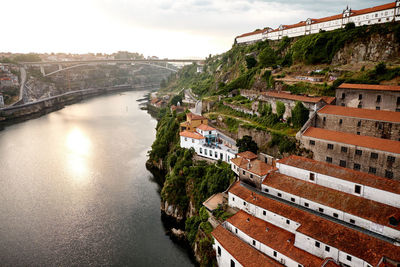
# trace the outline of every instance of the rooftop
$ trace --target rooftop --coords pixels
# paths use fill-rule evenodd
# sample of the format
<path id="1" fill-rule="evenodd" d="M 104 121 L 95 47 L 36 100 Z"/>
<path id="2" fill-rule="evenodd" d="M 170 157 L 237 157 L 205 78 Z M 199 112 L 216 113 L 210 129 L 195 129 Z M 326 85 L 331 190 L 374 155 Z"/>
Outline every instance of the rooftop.
<path id="1" fill-rule="evenodd" d="M 361 84 L 355 84 L 343 83 L 337 88 L 342 89 L 350 89 L 365 90 L 369 90 L 388 91 L 400 91 L 400 86 L 388 85 L 379 85 Z"/>
<path id="2" fill-rule="evenodd" d="M 182 136 L 195 139 L 204 139 L 206 138 L 201 135 L 195 132 L 190 132 L 186 130 L 181 132 L 180 131 L 180 136 Z"/>
<path id="3" fill-rule="evenodd" d="M 272 172 L 264 181 L 263 184 L 268 186 L 309 200 L 339 210 L 343 211 L 376 223 L 395 229 L 400 230 L 400 225 L 394 226 L 389 223 L 389 218 L 393 216 L 397 218 L 400 217 L 400 209 L 361 197 L 346 193 L 308 182 L 276 172 Z"/>
<path id="4" fill-rule="evenodd" d="M 236 182 L 231 188 L 229 192 L 248 202 L 301 224 L 297 231 L 331 246 L 356 257 L 363 259 L 373 266 L 377 266 L 379 262 L 384 256 L 394 260 L 400 261 L 400 248 L 392 244 L 373 237 L 339 224 L 332 222 L 310 213 L 287 205 L 258 194 L 255 196 L 253 192 Z"/>
<path id="5" fill-rule="evenodd" d="M 263 30 L 258 30 L 251 32 L 245 33 L 241 35 L 236 37 L 236 38 L 240 38 L 249 36 L 259 34 L 261 34 L 267 31 L 267 29 L 261 29 Z"/>
<path id="6" fill-rule="evenodd" d="M 274 169 L 274 167 L 265 163 L 266 162 L 261 161 L 257 159 L 249 161 L 243 158 L 233 158 L 235 159 L 231 159 L 231 162 L 240 168 L 241 168 L 255 174 L 259 176 L 263 176 L 268 174 L 270 171 Z"/>
<path id="7" fill-rule="evenodd" d="M 223 204 L 224 200 L 224 194 L 222 193 L 217 193 L 208 198 L 207 200 L 203 202 L 203 205 L 210 211 L 212 211 L 218 208 L 219 205 Z"/>
<path id="8" fill-rule="evenodd" d="M 243 151 L 245 152 L 238 153 L 237 156 L 243 158 L 252 160 L 250 159 L 257 159 L 257 155 L 250 151 Z"/>
<path id="9" fill-rule="evenodd" d="M 247 267 L 266 267 L 283 266 L 265 255 L 241 240 L 220 225 L 215 229 L 213 230 L 212 235 L 223 247 L 226 250 L 242 265 Z"/>
<path id="10" fill-rule="evenodd" d="M 194 120 L 207 120 L 206 118 L 200 115 L 199 115 L 192 113 L 188 113 L 186 114 L 187 118 L 187 119 Z"/>
<path id="11" fill-rule="evenodd" d="M 295 238 L 295 234 L 294 234 L 274 225 L 251 215 L 242 210 L 241 210 L 226 221 L 252 238 L 266 245 L 276 251 L 284 255 L 305 266 L 316 266 L 320 267 L 323 261 L 323 259 L 317 257 L 301 249 L 294 246 Z"/>
<path id="12" fill-rule="evenodd" d="M 376 6 L 374 7 L 357 10 L 352 10 L 352 16 L 360 15 L 368 13 L 375 12 L 388 9 L 394 8 L 396 7 L 396 3 L 394 2 L 392 2 L 387 4 Z"/>
<path id="13" fill-rule="evenodd" d="M 325 162 L 321 162 L 306 158 L 293 155 L 285 158 L 278 161 L 278 163 L 287 165 L 330 176 L 356 183 L 368 186 L 397 194 L 400 194 L 400 182 L 398 181 L 392 180 L 361 172 L 331 164 Z"/>
<path id="14" fill-rule="evenodd" d="M 216 129 L 210 126 L 203 124 L 200 125 L 196 128 L 204 131 L 212 131 L 216 130 Z"/>
<path id="15" fill-rule="evenodd" d="M 366 109 L 354 108 L 332 105 L 327 105 L 317 112 L 317 113 L 336 115 L 349 117 L 360 118 L 370 120 L 393 122 L 400 123 L 400 112 L 387 111 L 381 110 L 376 110 Z"/>
<path id="16" fill-rule="evenodd" d="M 400 142 L 392 140 L 378 138 L 374 137 L 357 135 L 354 134 L 335 131 L 320 128 L 310 127 L 302 134 L 305 136 L 318 139 L 325 140 L 352 145 L 356 146 L 361 147 L 369 148 L 375 150 L 388 152 L 396 154 L 400 154 Z"/>
<path id="17" fill-rule="evenodd" d="M 297 95 L 285 92 L 281 92 L 267 91 L 268 92 L 263 92 L 262 94 L 267 96 L 277 98 L 286 99 L 304 102 L 309 103 L 317 103 L 321 101 L 326 101 L 321 97 L 313 97 L 301 95 Z"/>

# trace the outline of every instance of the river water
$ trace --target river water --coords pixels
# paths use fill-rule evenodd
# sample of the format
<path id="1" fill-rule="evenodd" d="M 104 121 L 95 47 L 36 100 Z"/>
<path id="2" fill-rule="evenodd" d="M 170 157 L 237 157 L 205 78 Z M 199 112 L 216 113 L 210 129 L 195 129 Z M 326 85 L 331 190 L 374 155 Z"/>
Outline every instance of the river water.
<path id="1" fill-rule="evenodd" d="M 137 100 L 144 95 L 142 91 L 96 97 L 33 120 L 11 126 L 0 132 L 0 265 L 25 266 L 97 266 L 101 265 L 126 266 L 188 266 L 192 264 L 185 250 L 171 241 L 165 233 L 160 214 L 160 204 L 159 187 L 145 167 L 146 155 L 155 137 L 156 120 L 140 109 Z"/>

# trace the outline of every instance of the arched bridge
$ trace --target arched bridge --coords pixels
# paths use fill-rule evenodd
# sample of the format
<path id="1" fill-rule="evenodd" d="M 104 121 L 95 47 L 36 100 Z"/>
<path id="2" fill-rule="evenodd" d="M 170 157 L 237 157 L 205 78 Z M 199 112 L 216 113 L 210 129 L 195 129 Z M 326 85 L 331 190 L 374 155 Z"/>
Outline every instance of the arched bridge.
<path id="1" fill-rule="evenodd" d="M 191 59 L 101 59 L 99 60 L 82 60 L 60 61 L 50 61 L 28 62 L 21 62 L 20 64 L 26 67 L 29 66 L 36 66 L 40 67 L 43 76 L 47 76 L 66 70 L 78 67 L 91 65 L 120 63 L 127 64 L 131 64 L 133 63 L 143 65 L 147 65 L 159 68 L 167 69 L 174 72 L 177 72 L 177 69 L 172 68 L 169 63 L 201 63 L 205 60 Z M 43 66 L 48 66 L 50 65 L 58 65 L 59 69 L 55 71 L 46 74 Z M 165 66 L 160 64 L 165 63 Z"/>

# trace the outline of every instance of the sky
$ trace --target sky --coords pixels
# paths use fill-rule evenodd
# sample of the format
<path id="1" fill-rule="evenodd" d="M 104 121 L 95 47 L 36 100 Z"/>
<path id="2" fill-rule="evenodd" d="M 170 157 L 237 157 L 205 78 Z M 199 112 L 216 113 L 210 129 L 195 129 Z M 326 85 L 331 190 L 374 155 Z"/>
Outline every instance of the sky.
<path id="1" fill-rule="evenodd" d="M 0 0 L 2 29 L 0 41 L 0 52 L 26 53 L 30 52 L 43 53 L 59 52 L 72 53 L 111 53 L 119 51 L 137 52 L 149 56 L 157 56 L 161 58 L 195 59 L 222 53 L 230 49 L 236 36 L 260 28 L 268 27 L 275 28 L 282 24 L 292 24 L 308 18 L 317 18 L 340 13 L 348 5 L 353 9 L 360 9 L 387 3 L 391 0 L 288 0 L 283 1 L 273 0 Z"/>

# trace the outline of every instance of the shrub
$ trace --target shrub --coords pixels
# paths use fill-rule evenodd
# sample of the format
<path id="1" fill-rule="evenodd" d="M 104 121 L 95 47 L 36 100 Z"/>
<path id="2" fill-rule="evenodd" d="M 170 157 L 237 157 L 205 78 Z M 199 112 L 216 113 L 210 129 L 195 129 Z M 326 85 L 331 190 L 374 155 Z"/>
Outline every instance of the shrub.
<path id="1" fill-rule="evenodd" d="M 276 101 L 276 113 L 278 117 L 278 119 L 282 119 L 285 112 L 285 108 L 286 110 L 284 103 L 280 101 Z"/>
<path id="2" fill-rule="evenodd" d="M 309 111 L 302 103 L 302 102 L 297 101 L 295 106 L 292 111 L 292 117 L 291 121 L 292 121 L 294 127 L 298 127 L 299 128 L 303 126 L 307 121 L 309 117 Z"/>
<path id="3" fill-rule="evenodd" d="M 251 136 L 245 135 L 242 139 L 238 139 L 236 143 L 236 145 L 239 149 L 239 152 L 250 151 L 256 154 L 257 154 L 258 148 L 257 143 L 253 141 Z"/>

